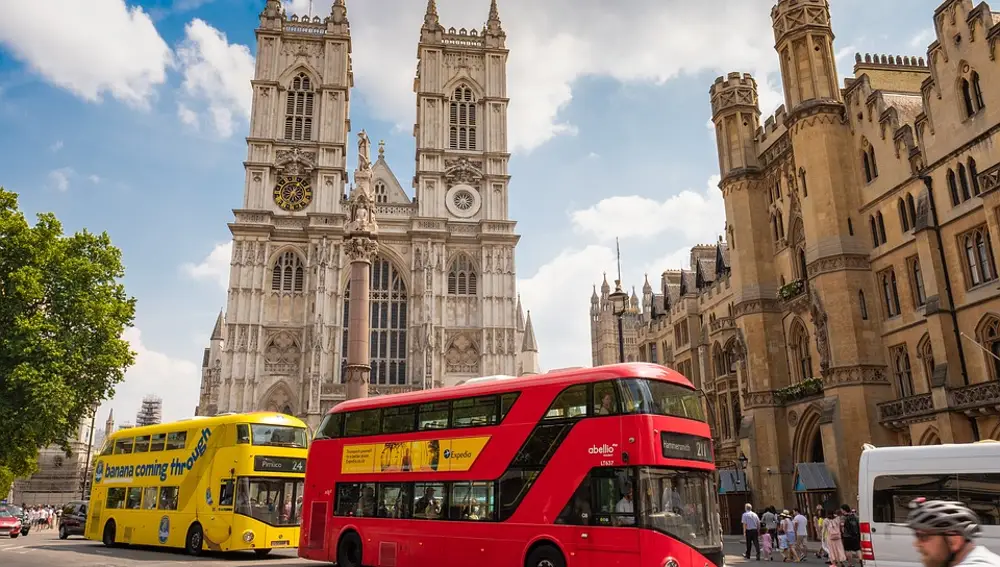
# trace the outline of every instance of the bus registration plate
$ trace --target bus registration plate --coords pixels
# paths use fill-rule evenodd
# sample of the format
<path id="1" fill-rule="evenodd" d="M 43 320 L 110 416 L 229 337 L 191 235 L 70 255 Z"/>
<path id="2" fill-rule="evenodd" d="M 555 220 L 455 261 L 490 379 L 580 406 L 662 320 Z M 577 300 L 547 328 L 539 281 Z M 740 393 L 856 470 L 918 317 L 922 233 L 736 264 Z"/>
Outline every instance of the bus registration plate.
<path id="1" fill-rule="evenodd" d="M 289 545 L 290 542 L 287 540 L 275 540 L 270 542 L 271 547 L 285 546 Z"/>

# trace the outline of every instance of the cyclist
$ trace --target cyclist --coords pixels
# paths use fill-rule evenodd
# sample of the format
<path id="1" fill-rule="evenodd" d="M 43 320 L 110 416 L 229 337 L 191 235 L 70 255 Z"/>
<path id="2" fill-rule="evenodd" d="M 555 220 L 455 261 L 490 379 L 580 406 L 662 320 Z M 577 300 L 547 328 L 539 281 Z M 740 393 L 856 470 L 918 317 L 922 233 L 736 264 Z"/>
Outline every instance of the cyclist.
<path id="1" fill-rule="evenodd" d="M 924 567 L 1000 567 L 1000 557 L 982 546 L 977 545 L 973 540 L 981 533 L 980 521 L 976 513 L 960 502 L 916 498 L 910 504 L 911 511 L 907 519 L 907 525 L 913 530 L 915 538 L 914 545 L 921 556 Z"/>

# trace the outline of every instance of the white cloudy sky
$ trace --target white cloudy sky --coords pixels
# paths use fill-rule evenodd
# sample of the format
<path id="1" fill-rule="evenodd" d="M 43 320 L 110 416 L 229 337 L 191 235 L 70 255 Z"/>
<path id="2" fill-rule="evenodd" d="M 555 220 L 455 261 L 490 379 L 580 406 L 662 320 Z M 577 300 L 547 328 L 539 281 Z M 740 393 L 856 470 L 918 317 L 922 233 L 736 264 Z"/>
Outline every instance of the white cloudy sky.
<path id="1" fill-rule="evenodd" d="M 26 212 L 55 211 L 70 229 L 107 230 L 124 252 L 129 272 L 125 284 L 139 300 L 138 326 L 127 333 L 140 359 L 101 414 L 113 406 L 120 421 L 133 418 L 143 394 L 161 394 L 167 420 L 189 415 L 196 404 L 201 351 L 224 299 L 229 256 L 227 223 L 241 199 L 255 27 L 264 0 L 49 0 L 9 4 L 0 24 L 0 183 L 19 193 Z M 500 12 L 508 38 L 512 188 L 511 210 L 522 236 L 517 258 L 522 300 L 532 313 L 544 368 L 590 364 L 587 312 L 591 287 L 614 268 L 614 238 L 621 238 L 626 285 L 641 287 L 643 275 L 684 266 L 690 245 L 715 241 L 725 227 L 707 92 L 715 77 L 730 71 L 752 72 L 758 78 L 765 115 L 773 111 L 781 99 L 770 22 L 771 0 L 545 0 L 499 0 Z M 352 28 L 356 88 L 352 98 L 352 124 L 387 142 L 387 157 L 404 186 L 412 173 L 415 47 L 425 5 L 422 0 L 347 1 Z M 855 51 L 922 55 L 932 38 L 931 19 L 937 0 L 837 0 L 833 7 L 841 76 L 849 74 Z M 489 0 L 437 0 L 444 26 L 481 27 L 486 18 Z M 314 0 L 313 14 L 329 14 L 330 0 Z M 309 11 L 308 0 L 292 0 L 289 11 Z"/>

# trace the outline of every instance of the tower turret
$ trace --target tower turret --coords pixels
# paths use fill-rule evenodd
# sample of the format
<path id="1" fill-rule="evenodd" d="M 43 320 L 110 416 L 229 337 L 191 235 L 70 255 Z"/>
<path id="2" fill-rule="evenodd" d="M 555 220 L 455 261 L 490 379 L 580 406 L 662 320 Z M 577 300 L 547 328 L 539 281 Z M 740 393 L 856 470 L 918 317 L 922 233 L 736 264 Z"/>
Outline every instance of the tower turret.
<path id="1" fill-rule="evenodd" d="M 828 0 L 780 0 L 771 12 L 777 50 L 780 60 L 787 108 L 791 114 L 804 103 L 826 101 L 841 102 L 833 44 L 834 36 L 832 28 Z"/>
<path id="2" fill-rule="evenodd" d="M 720 171 L 723 178 L 749 170 L 755 171 L 759 168 L 756 138 L 760 114 L 756 82 L 750 74 L 731 73 L 726 77 L 718 77 L 710 89 L 711 101 L 720 161 Z"/>

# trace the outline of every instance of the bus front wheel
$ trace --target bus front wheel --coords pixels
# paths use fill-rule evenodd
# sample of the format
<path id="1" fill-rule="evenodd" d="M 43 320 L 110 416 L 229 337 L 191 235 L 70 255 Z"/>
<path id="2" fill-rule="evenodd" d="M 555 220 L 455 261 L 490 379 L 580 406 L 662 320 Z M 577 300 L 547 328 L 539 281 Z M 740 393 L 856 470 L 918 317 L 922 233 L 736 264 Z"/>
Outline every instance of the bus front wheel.
<path id="1" fill-rule="evenodd" d="M 556 547 L 547 544 L 543 544 L 532 550 L 528 556 L 525 567 L 566 567 L 566 563 L 562 554 Z"/>
<path id="2" fill-rule="evenodd" d="M 359 535 L 355 531 L 351 531 L 342 536 L 338 544 L 336 562 L 338 567 L 361 567 L 362 555 L 362 541 Z"/>
<path id="3" fill-rule="evenodd" d="M 186 540 L 185 550 L 189 555 L 196 556 L 201 554 L 203 543 L 203 532 L 200 524 L 194 523 L 189 529 Z"/>

